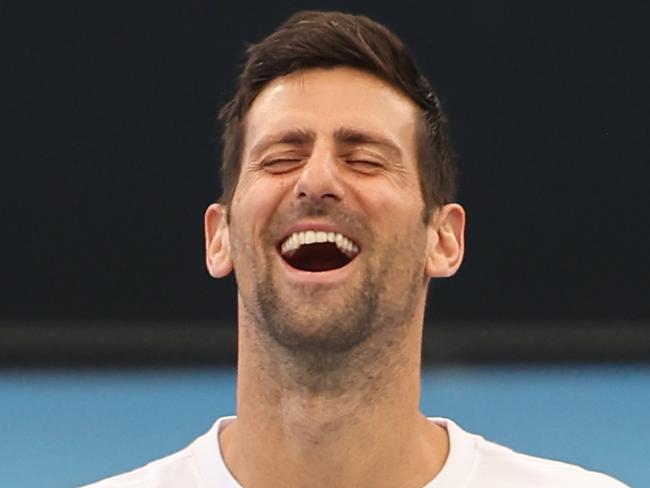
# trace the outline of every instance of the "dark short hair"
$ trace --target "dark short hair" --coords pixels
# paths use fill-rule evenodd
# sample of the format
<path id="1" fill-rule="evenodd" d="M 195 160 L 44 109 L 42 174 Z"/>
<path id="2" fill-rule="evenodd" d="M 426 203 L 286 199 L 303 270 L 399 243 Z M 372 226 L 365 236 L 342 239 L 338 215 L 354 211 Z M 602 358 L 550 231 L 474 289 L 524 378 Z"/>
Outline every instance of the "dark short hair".
<path id="1" fill-rule="evenodd" d="M 419 181 L 425 206 L 425 219 L 438 206 L 454 200 L 456 191 L 456 165 L 454 155 L 449 143 L 447 121 L 438 97 L 427 80 L 418 69 L 402 41 L 384 26 L 364 16 L 336 12 L 302 11 L 293 15 L 261 42 L 248 46 L 245 66 L 239 78 L 236 94 L 221 110 L 219 116 L 224 125 L 222 165 L 222 194 L 220 202 L 230 206 L 239 177 L 244 137 L 244 119 L 254 100 L 267 84 L 277 78 L 302 69 L 344 66 L 362 70 L 388 82 L 411 99 L 421 109 L 422 119 L 417 136 Z"/>

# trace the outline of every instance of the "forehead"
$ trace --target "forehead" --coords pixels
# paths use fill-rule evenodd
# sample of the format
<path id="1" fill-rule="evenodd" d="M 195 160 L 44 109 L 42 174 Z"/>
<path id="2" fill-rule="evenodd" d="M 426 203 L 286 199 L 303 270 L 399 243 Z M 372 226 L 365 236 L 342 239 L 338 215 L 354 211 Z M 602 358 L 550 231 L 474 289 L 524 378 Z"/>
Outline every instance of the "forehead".
<path id="1" fill-rule="evenodd" d="M 320 135 L 331 135 L 343 127 L 380 134 L 389 138 L 407 152 L 414 151 L 416 126 L 420 116 L 418 108 L 412 100 L 385 81 L 373 75 L 348 67 L 326 69 L 319 68 L 299 71 L 275 79 L 264 88 L 253 102 L 245 120 L 245 152 L 258 140 L 274 132 L 296 129 L 306 129 Z"/>

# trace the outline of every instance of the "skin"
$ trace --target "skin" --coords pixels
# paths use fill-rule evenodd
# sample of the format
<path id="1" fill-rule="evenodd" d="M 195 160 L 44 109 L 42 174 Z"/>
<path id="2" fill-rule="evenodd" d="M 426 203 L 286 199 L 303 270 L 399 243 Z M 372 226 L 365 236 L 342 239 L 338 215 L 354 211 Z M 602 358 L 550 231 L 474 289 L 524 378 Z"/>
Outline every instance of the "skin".
<path id="1" fill-rule="evenodd" d="M 427 285 L 430 279 L 454 275 L 463 258 L 465 213 L 459 204 L 449 204 L 436 209 L 427 223 L 422 222 L 424 204 L 419 185 L 416 154 L 417 107 L 408 97 L 372 75 L 344 67 L 299 71 L 273 81 L 256 97 L 245 120 L 246 133 L 240 177 L 230 209 L 213 203 L 205 214 L 206 262 L 212 277 L 224 277 L 234 269 L 238 286 L 239 341 L 237 419 L 221 433 L 220 440 L 225 463 L 240 483 L 247 488 L 278 487 L 422 487 L 439 473 L 450 450 L 446 430 L 429 422 L 419 410 L 420 352 Z M 353 239 L 362 251 L 349 265 L 334 272 L 315 273 L 298 272 L 285 265 L 277 250 L 278 243 L 297 225 L 326 225 Z"/>

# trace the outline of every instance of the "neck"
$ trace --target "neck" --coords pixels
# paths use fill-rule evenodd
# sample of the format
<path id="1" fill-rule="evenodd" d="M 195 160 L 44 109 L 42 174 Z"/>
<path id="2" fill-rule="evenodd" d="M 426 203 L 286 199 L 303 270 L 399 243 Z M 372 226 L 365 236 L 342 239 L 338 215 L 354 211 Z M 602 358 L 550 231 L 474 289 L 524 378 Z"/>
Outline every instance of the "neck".
<path id="1" fill-rule="evenodd" d="M 418 410 L 419 397 L 421 325 L 407 323 L 399 341 L 389 337 L 360 345 L 360 349 L 330 360 L 313 357 L 287 361 L 286 352 L 270 346 L 245 314 L 240 314 L 237 420 L 222 433 L 220 441 L 226 464 L 243 486 L 254 488 L 278 486 L 343 487 L 421 487 L 433 478 L 441 468 L 447 455 L 448 443 L 445 430 L 430 423 Z M 326 374 L 310 376 L 298 371 L 306 360 L 322 366 Z"/>

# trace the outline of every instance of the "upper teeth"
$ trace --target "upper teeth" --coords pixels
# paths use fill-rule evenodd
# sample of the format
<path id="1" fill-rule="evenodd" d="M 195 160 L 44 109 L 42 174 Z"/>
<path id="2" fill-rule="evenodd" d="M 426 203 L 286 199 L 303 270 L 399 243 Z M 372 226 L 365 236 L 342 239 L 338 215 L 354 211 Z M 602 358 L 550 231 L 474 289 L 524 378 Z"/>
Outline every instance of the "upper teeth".
<path id="1" fill-rule="evenodd" d="M 307 244 L 331 242 L 336 244 L 339 250 L 350 256 L 356 255 L 359 251 L 358 246 L 345 236 L 339 233 L 333 232 L 315 231 L 309 230 L 307 231 L 295 232 L 285 239 L 281 246 L 281 252 L 284 254 L 297 250 L 300 246 Z"/>

